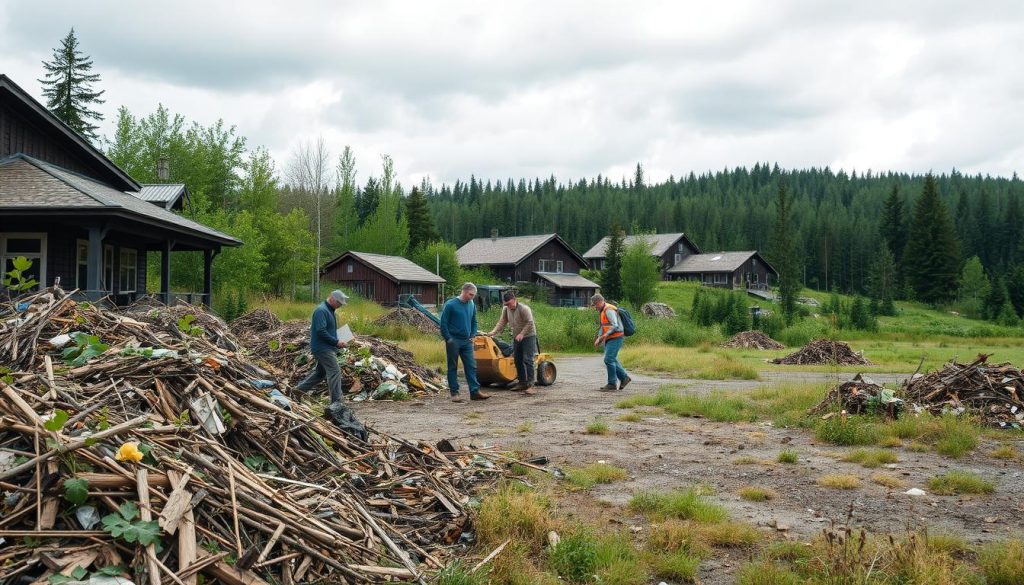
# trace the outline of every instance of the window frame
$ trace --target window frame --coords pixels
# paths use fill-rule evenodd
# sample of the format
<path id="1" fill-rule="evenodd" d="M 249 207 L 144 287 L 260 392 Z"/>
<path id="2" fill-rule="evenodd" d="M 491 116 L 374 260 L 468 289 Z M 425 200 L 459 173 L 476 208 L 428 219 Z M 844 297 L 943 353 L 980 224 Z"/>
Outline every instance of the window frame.
<path id="1" fill-rule="evenodd" d="M 7 260 L 19 257 L 24 257 L 31 260 L 38 260 L 38 282 L 37 289 L 47 286 L 47 272 L 48 232 L 11 232 L 0 232 L 0 283 L 6 275 L 7 270 L 6 265 Z M 35 239 L 40 241 L 40 251 L 36 253 L 8 253 L 7 247 L 9 239 Z"/>
<path id="2" fill-rule="evenodd" d="M 121 248 L 119 254 L 120 258 L 119 273 L 118 277 L 119 286 L 118 293 L 132 293 L 136 292 L 138 283 L 138 250 L 133 248 Z M 126 262 L 126 255 L 133 256 L 131 263 Z M 131 273 L 131 279 L 125 279 L 127 271 Z M 130 283 L 130 287 L 126 287 L 126 280 Z"/>

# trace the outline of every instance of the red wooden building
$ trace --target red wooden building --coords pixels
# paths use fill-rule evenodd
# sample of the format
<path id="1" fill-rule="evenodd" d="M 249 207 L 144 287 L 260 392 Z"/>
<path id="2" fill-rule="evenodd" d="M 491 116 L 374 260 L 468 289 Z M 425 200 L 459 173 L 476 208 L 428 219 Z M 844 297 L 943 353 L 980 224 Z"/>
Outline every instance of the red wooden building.
<path id="1" fill-rule="evenodd" d="M 335 283 L 347 288 L 357 294 L 385 306 L 397 305 L 399 295 L 412 294 L 423 305 L 436 305 L 439 297 L 439 285 L 445 282 L 443 278 L 419 266 L 406 258 L 361 252 L 349 251 L 326 263 L 321 271 L 321 281 Z"/>

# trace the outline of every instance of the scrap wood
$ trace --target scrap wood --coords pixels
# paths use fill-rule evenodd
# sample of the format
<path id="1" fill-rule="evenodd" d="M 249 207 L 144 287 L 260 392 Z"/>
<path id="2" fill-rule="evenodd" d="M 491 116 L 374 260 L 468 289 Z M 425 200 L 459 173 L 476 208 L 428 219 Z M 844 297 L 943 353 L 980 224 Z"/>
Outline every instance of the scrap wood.
<path id="1" fill-rule="evenodd" d="M 955 359 L 945 364 L 942 369 L 924 374 L 917 373 L 905 382 L 902 389 L 906 399 L 920 409 L 935 415 L 951 412 L 957 414 L 965 413 L 976 416 L 989 425 L 1001 428 L 1024 428 L 1024 377 L 1020 369 L 1009 363 L 988 364 L 988 354 L 981 354 L 969 364 L 958 363 Z"/>
<path id="2" fill-rule="evenodd" d="M 402 326 L 411 327 L 422 333 L 429 334 L 438 335 L 439 331 L 438 326 L 429 318 L 415 309 L 403 307 L 398 307 L 388 312 L 374 320 L 373 324 L 384 327 L 389 326 Z"/>
<path id="3" fill-rule="evenodd" d="M 895 396 L 893 390 L 888 390 L 862 374 L 857 374 L 853 379 L 833 387 L 819 404 L 809 410 L 810 414 L 818 414 L 829 413 L 825 416 L 833 415 L 838 411 L 844 411 L 848 414 L 884 413 L 891 418 L 896 418 L 903 407 L 903 401 Z"/>
<path id="4" fill-rule="evenodd" d="M 845 342 L 822 339 L 818 339 L 806 345 L 799 350 L 784 357 L 773 359 L 771 363 L 789 365 L 823 365 L 827 364 L 840 365 L 872 365 L 870 361 L 865 358 L 862 353 L 856 352 Z"/>
<path id="5" fill-rule="evenodd" d="M 721 347 L 728 348 L 735 348 L 767 350 L 783 349 L 785 346 L 771 338 L 763 332 L 756 330 L 738 333 L 728 340 L 721 344 Z"/>
<path id="6" fill-rule="evenodd" d="M 653 302 L 648 302 L 641 306 L 641 313 L 647 316 L 664 319 L 676 317 L 676 312 L 668 304 Z"/>
<path id="7" fill-rule="evenodd" d="M 269 389 L 252 383 L 268 373 L 249 359 L 243 343 L 239 352 L 222 347 L 231 332 L 214 335 L 151 323 L 135 312 L 131 318 L 94 304 L 75 304 L 60 289 L 48 289 L 19 300 L 29 306 L 0 305 L 0 347 L 24 350 L 0 383 L 0 448 L 26 458 L 0 466 L 0 481 L 11 494 L 0 511 L 0 537 L 30 536 L 46 540 L 63 552 L 98 540 L 135 553 L 115 563 L 101 556 L 86 570 L 119 563 L 144 582 L 195 584 L 202 573 L 206 583 L 267 582 L 379 583 L 411 578 L 444 565 L 458 536 L 470 526 L 469 495 L 479 486 L 497 480 L 504 472 L 487 456 L 452 449 L 447 455 L 427 445 L 370 431 L 367 440 L 352 437 L 295 400 L 286 408 L 268 398 Z M 154 519 L 164 552 L 157 558 L 135 543 L 113 538 L 96 520 L 131 501 Z M 37 579 L 45 569 L 39 560 L 40 551 L 12 540 L 5 549 L 7 563 L 0 568 L 0 583 L 17 574 Z M 92 346 L 93 356 L 72 366 L 49 340 L 71 333 L 94 335 L 107 347 Z M 55 497 L 61 508 L 51 529 L 41 529 L 34 512 L 41 501 Z M 88 481 L 85 505 L 74 508 L 60 496 L 71 478 Z M 231 551 L 245 572 L 228 573 L 223 552 L 205 555 L 203 549 Z M 40 424 L 61 410 L 66 420 L 57 432 L 41 431 Z M 144 460 L 114 460 L 128 442 Z M 35 454 L 35 435 L 55 441 Z M 47 383 L 45 358 L 53 363 L 53 386 Z M 76 512 L 95 508 L 94 518 Z M 58 465 L 54 474 L 43 471 L 51 463 Z M 211 323 L 199 317 L 192 323 Z"/>

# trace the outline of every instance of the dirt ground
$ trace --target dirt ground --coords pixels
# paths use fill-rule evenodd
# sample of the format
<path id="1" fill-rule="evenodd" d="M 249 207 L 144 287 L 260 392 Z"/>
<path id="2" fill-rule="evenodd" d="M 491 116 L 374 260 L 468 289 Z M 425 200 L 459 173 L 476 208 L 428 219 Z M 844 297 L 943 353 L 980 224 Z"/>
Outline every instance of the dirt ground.
<path id="1" fill-rule="evenodd" d="M 875 532 L 899 533 L 910 523 L 928 527 L 929 533 L 960 535 L 972 543 L 1001 538 L 1024 529 L 1024 467 L 1019 460 L 1008 462 L 987 456 L 995 443 L 984 439 L 974 454 L 957 461 L 937 455 L 898 449 L 899 462 L 873 471 L 837 459 L 851 449 L 820 443 L 806 430 L 777 428 L 761 423 L 720 423 L 668 415 L 627 423 L 615 419 L 624 412 L 613 405 L 625 396 L 651 393 L 665 383 L 685 384 L 685 391 L 701 393 L 715 389 L 744 390 L 786 382 L 821 382 L 823 390 L 836 374 L 763 372 L 761 381 L 711 381 L 670 379 L 633 374 L 633 383 L 624 391 L 609 393 L 596 390 L 605 383 L 602 359 L 596 356 L 558 358 L 558 381 L 533 397 L 497 389 L 488 401 L 453 404 L 444 396 L 408 403 L 373 402 L 353 405 L 361 419 L 382 431 L 433 442 L 444 438 L 463 444 L 521 450 L 550 458 L 549 468 L 580 466 L 601 461 L 627 469 L 629 480 L 592 488 L 590 495 L 599 506 L 624 506 L 640 490 L 661 491 L 702 484 L 714 488 L 712 499 L 727 507 L 733 519 L 749 522 L 779 536 L 807 541 L 832 519 L 843 520 L 852 505 L 855 523 Z M 968 470 L 997 483 L 995 494 L 987 496 L 912 496 L 902 493 L 910 487 L 924 488 L 929 477 L 954 469 Z M 742 552 L 705 561 L 700 568 L 702 583 L 732 583 L 731 573 L 745 560 Z M 860 489 L 840 490 L 818 486 L 814 480 L 825 473 L 850 473 L 863 479 Z M 770 488 L 779 494 L 774 500 L 758 503 L 741 500 L 736 491 L 747 485 Z M 893 490 L 870 482 L 870 474 L 879 471 L 897 475 L 907 486 Z M 584 434 L 584 427 L 598 416 L 608 421 L 613 434 L 600 436 Z M 616 521 L 645 531 L 644 519 L 620 509 Z M 796 449 L 801 458 L 795 466 L 774 463 L 780 450 Z M 903 376 L 871 374 L 876 381 L 891 382 Z M 739 457 L 748 457 L 765 463 L 736 464 Z M 524 423 L 531 423 L 528 433 L 516 430 Z"/>

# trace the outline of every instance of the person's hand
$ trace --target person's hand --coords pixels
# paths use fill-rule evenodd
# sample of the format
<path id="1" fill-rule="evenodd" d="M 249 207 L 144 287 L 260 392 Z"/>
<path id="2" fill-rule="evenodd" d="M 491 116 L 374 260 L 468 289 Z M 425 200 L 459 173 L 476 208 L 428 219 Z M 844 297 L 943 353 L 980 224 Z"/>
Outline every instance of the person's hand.
<path id="1" fill-rule="evenodd" d="M 347 342 L 342 340 L 339 340 L 337 343 L 337 347 L 340 348 L 344 348 L 347 346 Z"/>
<path id="2" fill-rule="evenodd" d="M 496 336 L 496 333 L 492 331 L 486 334 L 487 336 L 492 338 Z"/>
<path id="3" fill-rule="evenodd" d="M 595 348 L 599 347 L 601 340 L 602 339 L 598 338 L 596 340 L 595 338 L 594 346 Z"/>
<path id="4" fill-rule="evenodd" d="M 524 337 L 522 333 L 515 336 L 515 341 L 520 342 L 524 339 Z"/>

